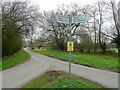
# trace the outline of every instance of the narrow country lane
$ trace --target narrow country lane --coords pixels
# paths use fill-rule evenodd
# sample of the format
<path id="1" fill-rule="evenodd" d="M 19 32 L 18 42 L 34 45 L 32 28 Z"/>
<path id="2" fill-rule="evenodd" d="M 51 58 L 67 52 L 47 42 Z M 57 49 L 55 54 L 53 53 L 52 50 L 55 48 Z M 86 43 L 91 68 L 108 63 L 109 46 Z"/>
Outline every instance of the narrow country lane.
<path id="1" fill-rule="evenodd" d="M 56 59 L 43 55 L 30 51 L 26 49 L 24 50 L 29 53 L 31 55 L 31 59 L 22 64 L 17 66 L 4 71 L 2 71 L 2 82 L 3 80 L 2 84 L 2 88 L 15 88 L 19 87 L 23 85 L 34 78 L 42 74 L 48 70 L 53 70 L 53 69 L 57 70 L 61 70 L 67 72 L 68 72 L 69 68 L 68 70 L 68 62 L 61 61 L 57 59 Z M 118 73 L 108 71 L 104 70 L 97 69 L 80 65 L 74 64 L 72 64 L 72 73 L 84 78 L 90 80 L 99 84 L 107 88 L 118 88 Z"/>

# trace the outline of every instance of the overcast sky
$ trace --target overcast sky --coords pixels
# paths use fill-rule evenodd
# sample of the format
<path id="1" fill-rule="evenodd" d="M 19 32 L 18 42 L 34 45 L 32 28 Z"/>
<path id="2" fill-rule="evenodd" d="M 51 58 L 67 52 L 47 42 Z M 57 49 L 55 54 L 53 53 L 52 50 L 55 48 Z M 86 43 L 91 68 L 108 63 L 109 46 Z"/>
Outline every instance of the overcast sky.
<path id="1" fill-rule="evenodd" d="M 39 5 L 38 6 L 40 9 L 40 11 L 46 10 L 45 11 L 51 10 L 55 10 L 56 9 L 58 5 L 63 5 L 61 4 L 69 5 L 75 3 L 79 4 L 78 5 L 80 4 L 81 5 L 86 5 L 96 3 L 98 1 L 110 1 L 108 0 L 30 0 L 32 3 L 33 4 Z M 111 24 L 107 23 L 105 25 L 107 26 Z M 39 27 L 37 31 L 41 30 Z M 120 1 L 120 0 L 115 0 L 117 2 Z M 113 0 L 111 0 L 113 1 L 115 1 Z M 40 35 L 40 34 L 39 33 L 39 35 Z"/>
<path id="2" fill-rule="evenodd" d="M 56 9 L 58 5 L 64 4 L 69 5 L 72 3 L 76 3 L 82 5 L 91 4 L 98 1 L 106 1 L 104 0 L 32 0 L 30 1 L 34 4 L 37 4 L 39 6 L 40 10 L 44 10 L 49 11 L 47 10 L 52 10 Z M 117 3 L 119 0 L 116 0 Z M 110 0 L 105 0 L 108 1 Z"/>

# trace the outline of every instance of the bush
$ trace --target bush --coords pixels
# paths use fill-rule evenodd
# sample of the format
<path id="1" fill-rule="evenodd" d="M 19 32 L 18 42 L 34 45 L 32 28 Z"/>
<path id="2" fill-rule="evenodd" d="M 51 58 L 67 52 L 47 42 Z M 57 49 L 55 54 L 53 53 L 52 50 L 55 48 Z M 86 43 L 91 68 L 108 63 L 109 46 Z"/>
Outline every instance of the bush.
<path id="1" fill-rule="evenodd" d="M 20 50 L 22 47 L 22 38 L 20 34 L 19 33 L 16 33 L 10 37 L 6 36 L 8 35 L 3 35 L 7 38 L 3 38 L 2 43 L 2 56 L 8 56 L 13 54 Z"/>

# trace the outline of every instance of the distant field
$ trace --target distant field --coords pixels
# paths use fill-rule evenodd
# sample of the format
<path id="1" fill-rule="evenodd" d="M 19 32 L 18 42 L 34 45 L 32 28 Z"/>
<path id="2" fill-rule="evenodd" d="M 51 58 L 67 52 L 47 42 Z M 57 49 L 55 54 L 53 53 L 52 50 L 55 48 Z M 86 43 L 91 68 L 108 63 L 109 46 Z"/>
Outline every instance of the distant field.
<path id="1" fill-rule="evenodd" d="M 24 62 L 27 60 L 29 60 L 27 59 L 31 56 L 22 50 L 20 50 L 20 51 L 11 56 L 7 57 L 4 57 L 2 60 L 2 68 L 1 66 L 2 70 L 7 69 L 11 67 L 15 66 Z"/>
<path id="2" fill-rule="evenodd" d="M 112 51 L 116 53 L 118 53 L 118 49 L 112 48 L 111 49 L 107 49 L 108 51 Z"/>
<path id="3" fill-rule="evenodd" d="M 72 56 L 72 62 L 80 64 L 89 66 L 98 68 L 110 70 L 114 71 L 118 71 L 118 58 L 113 56 L 101 55 L 91 55 L 87 54 L 75 53 L 73 51 Z M 53 57 L 63 60 L 68 61 L 68 52 L 59 51 L 55 50 L 43 50 L 33 49 L 32 51 L 42 54 Z"/>
<path id="4" fill-rule="evenodd" d="M 47 72 L 41 76 L 33 80 L 22 87 L 23 88 L 97 88 L 97 90 L 102 90 L 100 89 L 105 90 L 104 88 L 98 85 L 94 84 L 91 82 L 84 80 L 83 80 L 79 78 L 75 78 L 77 77 L 73 76 L 71 81 L 72 81 L 70 86 L 68 83 L 68 74 L 64 72 L 60 71 L 49 71 Z"/>

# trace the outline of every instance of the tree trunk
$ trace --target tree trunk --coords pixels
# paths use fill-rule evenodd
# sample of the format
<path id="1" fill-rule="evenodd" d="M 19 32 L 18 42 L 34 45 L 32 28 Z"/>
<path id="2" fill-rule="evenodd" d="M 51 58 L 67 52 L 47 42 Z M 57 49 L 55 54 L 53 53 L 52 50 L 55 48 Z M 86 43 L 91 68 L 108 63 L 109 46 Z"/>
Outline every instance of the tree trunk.
<path id="1" fill-rule="evenodd" d="M 119 21 L 118 23 L 119 27 L 118 25 L 119 31 L 120 32 L 120 1 L 118 3 L 118 17 Z M 120 40 L 119 41 L 118 50 L 118 55 L 120 61 Z M 118 33 L 119 35 L 120 37 L 120 33 L 119 33 Z M 119 37 L 117 38 L 120 39 Z"/>
<path id="2" fill-rule="evenodd" d="M 102 45 L 102 52 L 103 54 L 106 53 L 106 44 L 104 42 Z"/>
<path id="3" fill-rule="evenodd" d="M 101 38 L 101 31 L 100 33 L 101 29 L 100 27 L 99 30 L 99 40 L 100 48 L 102 49 L 102 53 L 103 55 L 106 51 L 106 44 L 104 42 L 102 45 Z"/>
<path id="4" fill-rule="evenodd" d="M 118 45 L 118 56 L 120 60 L 120 45 Z"/>

